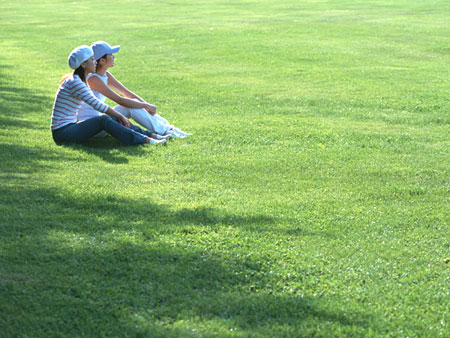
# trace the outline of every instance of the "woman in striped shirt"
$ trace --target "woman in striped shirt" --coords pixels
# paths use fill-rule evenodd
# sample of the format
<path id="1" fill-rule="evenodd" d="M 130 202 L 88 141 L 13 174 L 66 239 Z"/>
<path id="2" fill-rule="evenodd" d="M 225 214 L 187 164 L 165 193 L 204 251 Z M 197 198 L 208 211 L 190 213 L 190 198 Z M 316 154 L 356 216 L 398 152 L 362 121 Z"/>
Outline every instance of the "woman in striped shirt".
<path id="1" fill-rule="evenodd" d="M 58 144 L 66 142 L 82 143 L 91 137 L 104 130 L 114 137 L 118 139 L 123 143 L 129 145 L 166 143 L 166 139 L 156 140 L 151 138 L 151 132 L 131 124 L 127 118 L 96 98 L 85 82 L 86 76 L 90 73 L 95 72 L 96 62 L 93 56 L 93 51 L 91 47 L 83 45 L 76 48 L 72 51 L 69 57 L 69 66 L 75 70 L 73 74 L 69 74 L 64 77 L 57 92 L 53 107 L 51 123 L 52 134 L 54 141 Z M 105 114 L 77 123 L 77 117 L 80 107 L 83 102 L 87 103 L 95 109 Z"/>

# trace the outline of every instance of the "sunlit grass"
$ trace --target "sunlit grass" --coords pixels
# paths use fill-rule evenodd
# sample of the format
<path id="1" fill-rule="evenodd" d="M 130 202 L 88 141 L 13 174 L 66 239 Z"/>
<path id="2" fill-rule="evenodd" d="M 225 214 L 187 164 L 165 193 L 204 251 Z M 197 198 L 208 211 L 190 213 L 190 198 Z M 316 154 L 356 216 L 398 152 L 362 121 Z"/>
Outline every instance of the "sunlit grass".
<path id="1" fill-rule="evenodd" d="M 60 2 L 48 0 L 0 3 L 0 114 L 0 335 L 10 336 L 352 336 L 445 336 L 449 322 L 448 262 L 450 257 L 449 222 L 449 48 L 448 3 L 444 1 L 242 1 L 225 2 L 211 1 L 88 1 Z M 112 138 L 93 140 L 83 145 L 55 146 L 49 129 L 52 104 L 60 77 L 69 70 L 66 56 L 75 46 L 101 39 L 121 46 L 112 73 L 126 85 L 157 105 L 162 115 L 195 136 L 170 142 L 167 147 L 124 147 Z"/>

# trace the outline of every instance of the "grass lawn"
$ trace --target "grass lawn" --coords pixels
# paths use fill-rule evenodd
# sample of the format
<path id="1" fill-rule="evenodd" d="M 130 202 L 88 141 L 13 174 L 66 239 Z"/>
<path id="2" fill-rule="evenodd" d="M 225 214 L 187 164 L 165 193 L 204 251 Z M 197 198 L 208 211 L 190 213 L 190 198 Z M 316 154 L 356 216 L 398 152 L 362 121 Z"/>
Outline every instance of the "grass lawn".
<path id="1" fill-rule="evenodd" d="M 450 324 L 450 101 L 450 33 L 448 0 L 300 0 L 86 1 L 28 0 L 0 2 L 0 279 L 0 337 L 104 336 L 109 337 L 298 337 L 367 336 L 424 337 L 449 336 Z M 69 71 L 66 57 L 75 46 L 98 40 L 121 45 L 112 73 L 131 89 L 157 106 L 161 115 L 195 136 L 169 142 L 168 146 L 127 147 L 110 137 L 77 145 L 55 146 L 49 128 L 52 104 L 61 76 Z"/>

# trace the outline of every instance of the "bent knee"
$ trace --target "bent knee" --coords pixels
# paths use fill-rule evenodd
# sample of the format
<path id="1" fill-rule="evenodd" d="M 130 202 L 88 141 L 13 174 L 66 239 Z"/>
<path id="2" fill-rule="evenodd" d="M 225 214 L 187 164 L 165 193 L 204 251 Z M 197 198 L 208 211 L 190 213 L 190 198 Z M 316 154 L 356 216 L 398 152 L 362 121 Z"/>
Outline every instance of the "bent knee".
<path id="1" fill-rule="evenodd" d="M 101 114 L 103 115 L 99 116 L 102 122 L 106 122 L 111 120 L 115 120 L 110 116 L 105 114 Z"/>
<path id="2" fill-rule="evenodd" d="M 135 114 L 148 114 L 146 110 L 142 108 L 130 108 L 130 111 L 132 115 Z"/>

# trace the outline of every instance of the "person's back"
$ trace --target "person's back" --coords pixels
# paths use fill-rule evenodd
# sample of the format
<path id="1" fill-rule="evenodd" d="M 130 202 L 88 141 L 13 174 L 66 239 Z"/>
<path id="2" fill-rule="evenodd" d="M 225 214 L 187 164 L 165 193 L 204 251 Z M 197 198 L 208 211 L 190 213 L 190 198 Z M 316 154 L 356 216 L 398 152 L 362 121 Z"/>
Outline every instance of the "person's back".
<path id="1" fill-rule="evenodd" d="M 83 103 L 91 107 L 87 102 L 91 103 L 98 109 L 105 111 L 107 110 L 108 106 L 95 100 L 95 98 L 89 96 L 91 93 L 88 88 L 78 75 L 70 75 L 63 80 L 56 95 L 52 110 L 51 129 L 54 130 L 65 126 L 69 124 L 77 122 L 77 114 L 79 111 L 81 104 Z"/>

